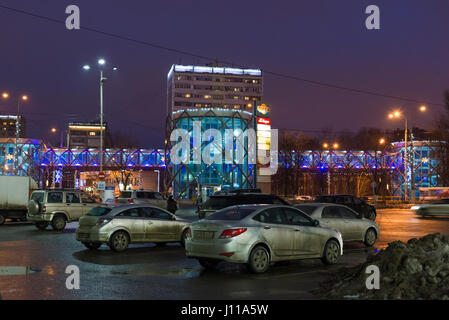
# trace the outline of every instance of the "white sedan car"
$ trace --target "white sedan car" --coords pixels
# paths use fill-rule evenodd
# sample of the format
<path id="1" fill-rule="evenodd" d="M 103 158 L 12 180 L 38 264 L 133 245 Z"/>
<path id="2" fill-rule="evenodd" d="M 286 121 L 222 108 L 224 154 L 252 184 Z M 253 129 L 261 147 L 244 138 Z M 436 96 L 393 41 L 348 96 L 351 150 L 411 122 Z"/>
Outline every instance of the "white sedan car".
<path id="1" fill-rule="evenodd" d="M 435 200 L 428 204 L 418 205 L 420 206 L 413 206 L 411 209 L 415 211 L 418 214 L 424 217 L 427 216 L 449 216 L 449 201 L 448 197 L 443 199 Z"/>
<path id="2" fill-rule="evenodd" d="M 341 233 L 344 241 L 362 241 L 365 245 L 369 247 L 373 246 L 379 235 L 380 231 L 378 226 L 374 221 L 364 218 L 347 206 L 330 203 L 310 203 L 294 205 L 295 207 L 309 215 L 314 219 L 318 220 L 322 226 L 333 228 Z"/>

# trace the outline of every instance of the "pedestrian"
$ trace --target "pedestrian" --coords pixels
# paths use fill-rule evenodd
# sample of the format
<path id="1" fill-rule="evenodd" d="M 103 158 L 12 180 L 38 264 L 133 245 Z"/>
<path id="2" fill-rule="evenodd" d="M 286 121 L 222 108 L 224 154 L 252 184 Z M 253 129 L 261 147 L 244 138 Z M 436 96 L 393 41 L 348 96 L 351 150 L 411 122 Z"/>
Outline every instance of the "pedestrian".
<path id="1" fill-rule="evenodd" d="M 172 195 L 169 195 L 168 199 L 167 200 L 167 210 L 172 213 L 173 213 L 174 215 L 177 210 L 178 209 L 176 200 L 174 199 Z"/>

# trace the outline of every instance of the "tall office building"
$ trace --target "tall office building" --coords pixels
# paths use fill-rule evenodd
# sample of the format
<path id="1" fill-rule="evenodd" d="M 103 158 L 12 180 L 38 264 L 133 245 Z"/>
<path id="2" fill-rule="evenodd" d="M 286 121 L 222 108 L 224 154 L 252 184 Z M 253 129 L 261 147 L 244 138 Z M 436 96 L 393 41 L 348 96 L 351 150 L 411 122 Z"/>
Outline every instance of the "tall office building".
<path id="1" fill-rule="evenodd" d="M 189 109 L 208 108 L 220 108 L 252 111 L 254 107 L 255 101 L 260 101 L 263 94 L 262 72 L 258 69 L 244 69 L 216 66 L 205 66 L 173 65 L 168 74 L 168 103 L 167 110 L 169 114 L 174 111 Z"/>

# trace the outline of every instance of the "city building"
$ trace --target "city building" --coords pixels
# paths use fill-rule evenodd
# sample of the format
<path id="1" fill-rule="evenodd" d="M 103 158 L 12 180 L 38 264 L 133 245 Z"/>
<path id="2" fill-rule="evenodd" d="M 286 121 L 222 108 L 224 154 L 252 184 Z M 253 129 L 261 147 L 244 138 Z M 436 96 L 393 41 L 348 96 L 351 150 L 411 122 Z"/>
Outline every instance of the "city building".
<path id="1" fill-rule="evenodd" d="M 16 136 L 16 126 L 17 116 L 13 115 L 0 115 L 0 137 L 3 138 L 15 138 Z M 19 123 L 20 127 L 19 134 L 19 138 L 22 138 L 26 136 L 26 122 L 24 117 L 20 116 L 19 117 Z"/>
<path id="2" fill-rule="evenodd" d="M 100 123 L 96 122 L 70 122 L 68 126 L 68 136 L 67 138 L 69 148 L 100 148 Z M 107 145 L 105 142 L 107 135 L 107 124 L 103 122 L 103 146 Z"/>
<path id="3" fill-rule="evenodd" d="M 218 108 L 244 110 L 252 112 L 255 102 L 261 100 L 263 93 L 263 83 L 261 70 L 257 69 L 244 69 L 229 67 L 224 67 L 217 65 L 200 66 L 184 65 L 173 65 L 168 73 L 167 108 L 168 114 L 174 111 L 190 109 L 207 108 Z"/>
<path id="4" fill-rule="evenodd" d="M 172 163 L 167 166 L 166 185 L 177 198 L 195 198 L 200 196 L 204 199 L 215 191 L 225 189 L 254 188 L 256 184 L 256 165 L 249 160 L 248 155 L 249 146 L 247 138 L 239 141 L 243 132 L 249 129 L 254 129 L 255 108 L 262 99 L 263 91 L 263 78 L 261 69 L 244 69 L 214 65 L 201 66 L 181 65 L 173 65 L 168 74 L 167 85 L 167 109 L 166 152 L 170 152 L 177 141 L 170 141 L 173 130 L 178 129 L 184 130 L 190 134 L 190 144 L 193 145 L 194 123 L 200 124 L 198 130 L 202 140 L 201 144 L 201 154 L 209 152 L 214 155 L 224 154 L 224 148 L 218 145 L 226 146 L 226 133 L 232 132 L 232 146 L 225 147 L 233 151 L 232 160 L 208 164 L 203 161 L 196 163 L 192 162 Z M 222 141 L 217 141 L 207 133 L 211 129 L 216 130 Z M 238 154 L 234 150 L 241 146 L 244 154 Z M 213 147 L 209 144 L 214 140 Z"/>

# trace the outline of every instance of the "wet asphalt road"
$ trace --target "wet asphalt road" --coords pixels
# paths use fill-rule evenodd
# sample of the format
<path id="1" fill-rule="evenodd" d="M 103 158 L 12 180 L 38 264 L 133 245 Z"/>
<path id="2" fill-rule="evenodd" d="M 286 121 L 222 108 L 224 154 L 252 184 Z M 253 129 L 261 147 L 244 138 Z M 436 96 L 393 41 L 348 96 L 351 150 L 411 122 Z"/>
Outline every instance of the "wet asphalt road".
<path id="1" fill-rule="evenodd" d="M 205 270 L 194 260 L 186 258 L 182 247 L 176 243 L 160 247 L 151 244 L 133 245 L 123 253 L 111 252 L 107 246 L 102 246 L 97 252 L 88 250 L 80 243 L 75 240 L 76 223 L 69 224 L 64 232 L 57 233 L 51 230 L 41 231 L 26 223 L 8 223 L 0 227 L 0 292 L 2 299 L 311 299 L 320 298 L 311 293 L 328 275 L 342 267 L 358 264 L 366 259 L 366 250 L 361 243 L 349 243 L 345 245 L 344 255 L 336 266 L 325 266 L 318 260 L 297 261 L 272 267 L 266 274 L 256 275 L 247 273 L 243 266 L 223 263 L 217 270 Z M 396 239 L 404 241 L 436 232 L 449 235 L 449 218 L 421 218 L 406 210 L 389 210 L 378 210 L 377 222 L 380 226 L 381 236 L 376 244 L 376 248 L 380 249 Z M 65 270 L 68 265 L 75 265 L 80 268 L 80 290 L 67 290 L 65 284 L 67 276 Z"/>

